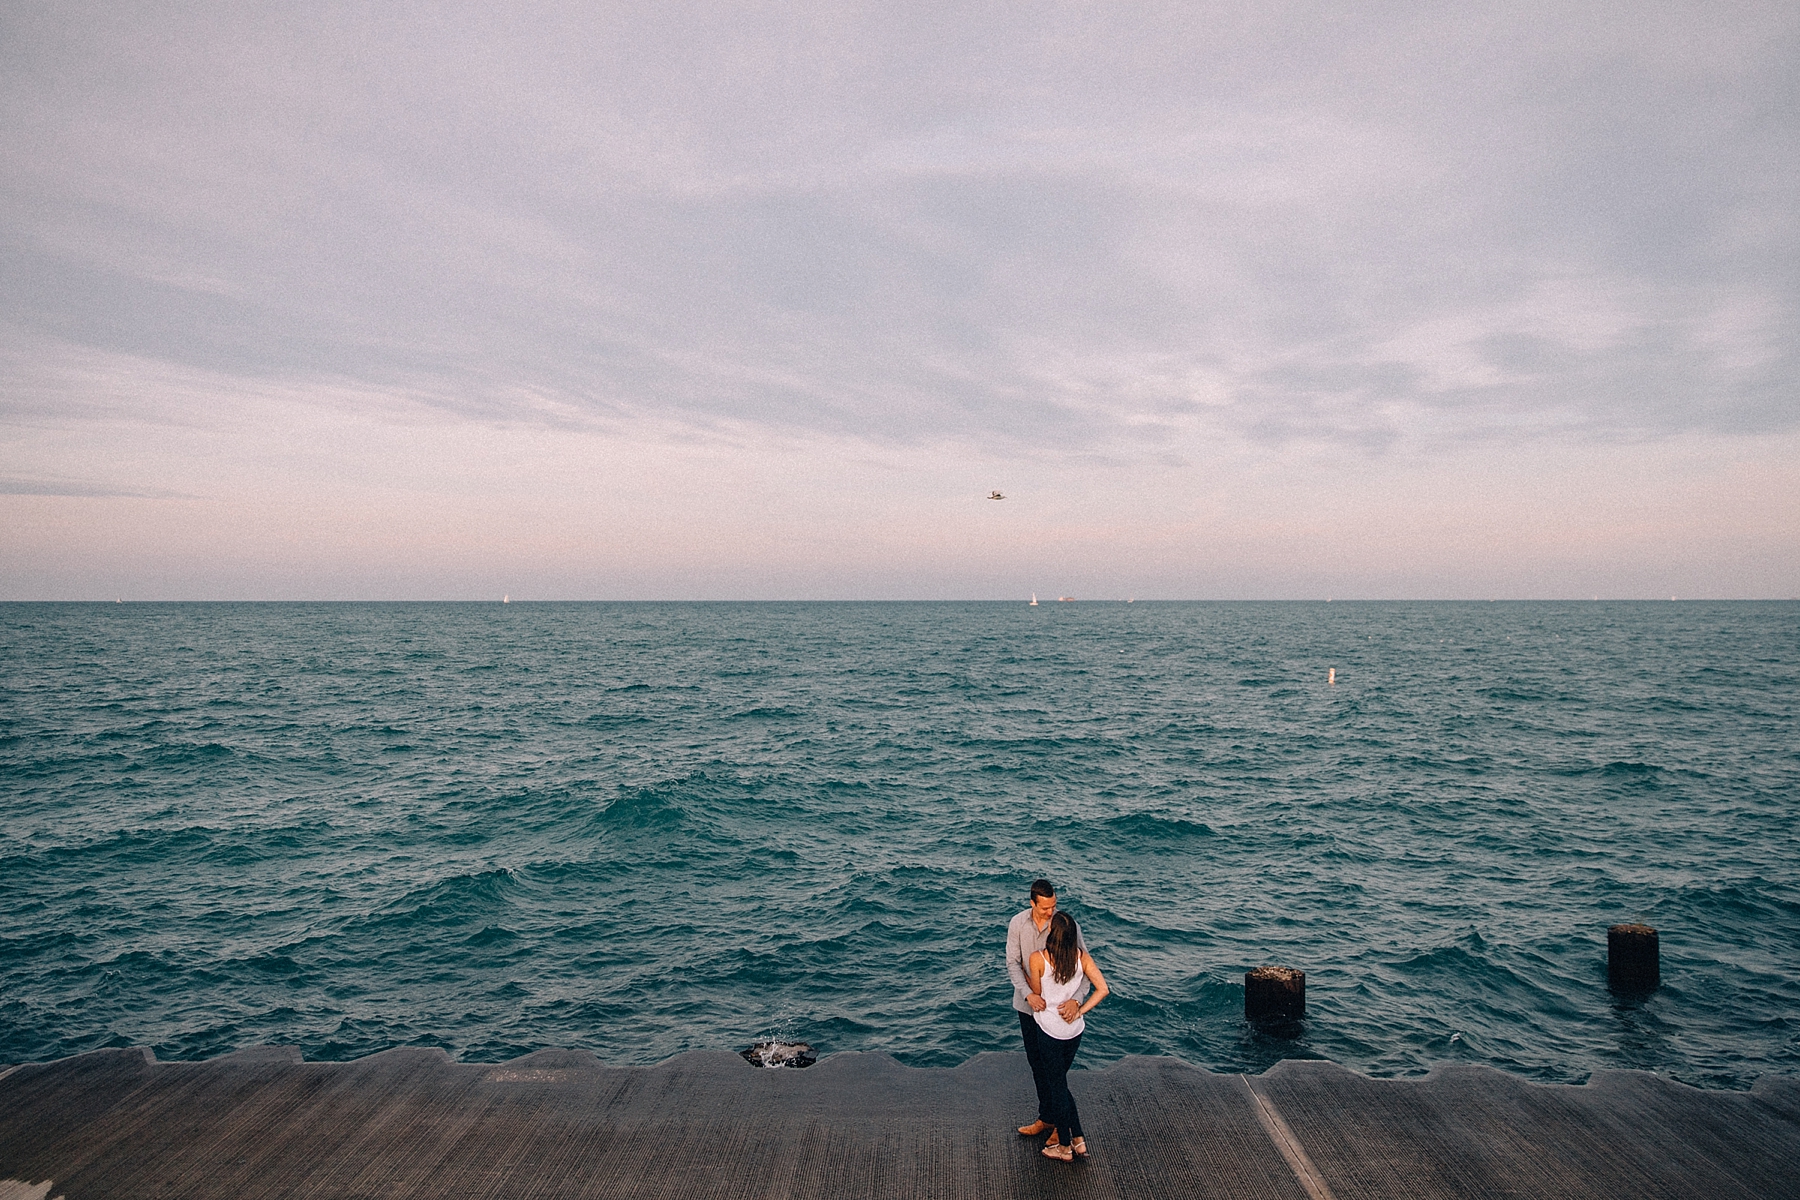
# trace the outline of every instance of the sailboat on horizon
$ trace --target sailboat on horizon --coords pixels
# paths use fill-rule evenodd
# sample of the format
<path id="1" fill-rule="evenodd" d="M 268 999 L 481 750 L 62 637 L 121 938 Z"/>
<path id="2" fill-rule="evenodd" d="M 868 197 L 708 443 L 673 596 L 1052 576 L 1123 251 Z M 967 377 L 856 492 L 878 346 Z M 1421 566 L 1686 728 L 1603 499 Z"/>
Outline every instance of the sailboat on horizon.
<path id="1" fill-rule="evenodd" d="M 1032 593 L 1029 607 L 1030 606 L 1038 606 L 1039 603 L 1035 594 L 1036 593 Z"/>

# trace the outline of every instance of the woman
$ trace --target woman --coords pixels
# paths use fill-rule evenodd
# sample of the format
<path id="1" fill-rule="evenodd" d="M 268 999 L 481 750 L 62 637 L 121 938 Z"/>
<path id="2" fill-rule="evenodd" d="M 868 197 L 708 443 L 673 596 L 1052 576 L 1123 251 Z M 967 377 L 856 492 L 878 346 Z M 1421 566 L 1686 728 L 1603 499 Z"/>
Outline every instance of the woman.
<path id="1" fill-rule="evenodd" d="M 1044 950 L 1033 953 L 1026 966 L 1032 991 L 1047 1001 L 1044 1009 L 1035 1013 L 1036 1022 L 1049 1039 L 1044 1066 L 1049 1092 L 1050 1117 L 1056 1127 L 1042 1151 L 1045 1156 L 1067 1162 L 1078 1156 L 1086 1158 L 1088 1153 L 1075 1103 L 1067 1083 L 1067 1072 L 1075 1057 L 1085 1025 L 1085 1015 L 1109 994 L 1108 985 L 1090 955 L 1080 949 L 1076 921 L 1066 913 L 1058 911 L 1051 920 Z M 1074 1001 L 1084 976 L 1094 987 L 1084 1002 Z M 1064 1020 L 1065 1007 L 1071 1019 Z"/>

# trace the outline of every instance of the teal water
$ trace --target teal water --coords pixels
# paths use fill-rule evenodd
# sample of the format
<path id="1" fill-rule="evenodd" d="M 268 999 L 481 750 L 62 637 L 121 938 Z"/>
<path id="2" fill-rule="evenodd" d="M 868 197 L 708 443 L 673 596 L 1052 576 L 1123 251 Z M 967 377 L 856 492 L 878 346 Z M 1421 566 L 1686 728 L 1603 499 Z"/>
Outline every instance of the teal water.
<path id="1" fill-rule="evenodd" d="M 944 604 L 228 604 L 0 605 L 0 1062 L 37 1061 L 109 1045 L 150 1044 L 163 1059 L 200 1059 L 259 1042 L 297 1043 L 310 1059 L 348 1059 L 397 1045 L 435 1045 L 464 1060 L 499 1060 L 546 1046 L 586 1047 L 621 1065 L 777 1034 L 939 1066 L 1018 1042 L 1001 956 L 1005 924 L 1037 874 L 1054 878 L 1115 988 L 1082 1046 L 1088 1066 L 1129 1054 L 1172 1054 L 1216 1070 L 1260 1070 L 1283 1056 L 1321 1056 L 1378 1076 L 1419 1073 L 1436 1061 L 1485 1062 L 1539 1079 L 1577 1081 L 1599 1067 L 1639 1067 L 1712 1087 L 1800 1069 L 1800 605 L 1785 603 Z M 1614 999 L 1605 988 L 1605 926 L 1639 918 L 1662 929 L 1664 988 L 1646 999 Z M 1242 971 L 1271 961 L 1307 971 L 1309 1018 L 1287 1038 L 1242 1022 Z"/>

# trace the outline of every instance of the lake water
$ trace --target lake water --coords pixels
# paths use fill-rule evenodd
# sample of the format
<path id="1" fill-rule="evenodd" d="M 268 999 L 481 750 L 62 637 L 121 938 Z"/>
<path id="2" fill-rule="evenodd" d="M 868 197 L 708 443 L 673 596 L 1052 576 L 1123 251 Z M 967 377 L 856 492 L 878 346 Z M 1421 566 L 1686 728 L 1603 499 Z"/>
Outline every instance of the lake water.
<path id="1" fill-rule="evenodd" d="M 149 1044 L 164 1059 L 201 1059 L 260 1042 L 297 1043 L 309 1059 L 348 1059 L 397 1045 L 440 1045 L 462 1060 L 500 1060 L 546 1046 L 584 1047 L 619 1065 L 778 1035 L 935 1066 L 1018 1044 L 1001 957 L 1005 925 L 1038 874 L 1054 879 L 1115 990 L 1091 1019 L 1081 1062 L 1168 1053 L 1216 1070 L 1260 1070 L 1283 1056 L 1322 1056 L 1373 1075 L 1413 1075 L 1440 1061 L 1484 1062 L 1543 1080 L 1578 1081 L 1600 1067 L 1640 1067 L 1712 1087 L 1800 1069 L 1800 605 L 1792 603 L 1138 603 L 1129 603 L 0 605 L 0 1062 L 43 1060 L 108 1045 Z M 1244 1024 L 1242 972 L 1267 962 L 1307 972 L 1309 1018 L 1283 1037 Z M 1606 991 L 1605 929 L 1635 919 L 1661 929 L 1664 987 L 1646 999 Z"/>

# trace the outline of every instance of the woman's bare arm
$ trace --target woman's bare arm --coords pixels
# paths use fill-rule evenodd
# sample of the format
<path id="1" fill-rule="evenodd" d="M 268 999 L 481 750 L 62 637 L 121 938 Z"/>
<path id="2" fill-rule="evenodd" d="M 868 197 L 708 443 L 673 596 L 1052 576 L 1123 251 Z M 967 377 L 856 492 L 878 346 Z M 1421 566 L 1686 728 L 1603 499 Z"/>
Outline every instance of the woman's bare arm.
<path id="1" fill-rule="evenodd" d="M 1045 965 L 1045 955 L 1041 950 L 1032 954 L 1027 963 L 1027 973 L 1030 986 L 1030 996 L 1041 996 L 1041 980 Z"/>
<path id="2" fill-rule="evenodd" d="M 1090 955 L 1084 951 L 1080 957 L 1084 973 L 1094 988 L 1078 1011 L 1078 1015 L 1083 1014 L 1095 1007 L 1108 995 L 1110 990 L 1102 973 Z"/>

